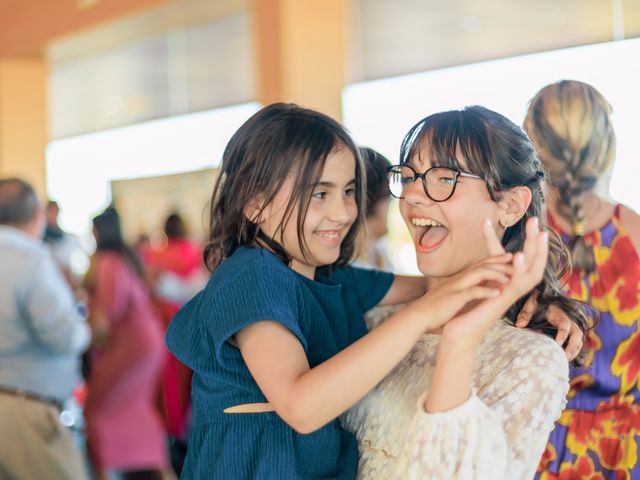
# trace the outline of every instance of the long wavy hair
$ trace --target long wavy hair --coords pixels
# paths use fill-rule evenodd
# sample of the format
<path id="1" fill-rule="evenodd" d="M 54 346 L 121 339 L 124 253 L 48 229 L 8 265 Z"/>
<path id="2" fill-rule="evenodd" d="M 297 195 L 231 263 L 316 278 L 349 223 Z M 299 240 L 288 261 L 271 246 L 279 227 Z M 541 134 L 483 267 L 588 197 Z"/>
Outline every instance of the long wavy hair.
<path id="1" fill-rule="evenodd" d="M 339 258 L 334 265 L 345 265 L 353 258 L 357 234 L 363 221 L 365 196 L 364 168 L 356 146 L 344 128 L 337 122 L 324 114 L 292 104 L 276 103 L 262 109 L 246 121 L 231 138 L 224 152 L 219 174 L 212 193 L 210 212 L 210 230 L 209 241 L 204 250 L 204 261 L 211 272 L 222 260 L 230 256 L 241 246 L 255 246 L 259 240 L 284 262 L 289 264 L 291 257 L 277 240 L 297 209 L 296 223 L 300 249 L 304 256 L 310 255 L 302 229 L 313 191 L 321 176 L 328 156 L 334 149 L 347 148 L 356 160 L 355 182 L 358 215 L 341 245 Z M 247 208 L 259 198 L 261 203 L 256 217 L 270 204 L 287 179 L 292 177 L 294 186 L 282 219 L 271 238 L 264 234 L 253 220 L 246 215 Z M 330 270 L 333 266 L 322 266 Z"/>
<path id="2" fill-rule="evenodd" d="M 563 80 L 545 87 L 531 100 L 524 124 L 525 129 L 531 138 L 542 161 L 549 172 L 551 185 L 557 189 L 559 194 L 558 212 L 573 225 L 569 246 L 574 267 L 589 273 L 595 270 L 595 261 L 592 249 L 583 241 L 585 214 L 583 209 L 584 195 L 595 188 L 598 179 L 611 165 L 615 156 L 616 138 L 611 119 L 612 108 L 602 94 L 592 86 L 578 81 Z"/>
<path id="3" fill-rule="evenodd" d="M 468 171 L 483 178 L 493 201 L 499 201 L 502 192 L 518 186 L 526 186 L 532 191 L 532 200 L 526 212 L 518 222 L 507 228 L 502 239 L 502 244 L 506 252 L 516 252 L 523 249 L 525 238 L 525 224 L 530 217 L 539 217 L 540 228 L 549 232 L 549 256 L 543 279 L 535 289 L 537 293 L 537 308 L 528 327 L 554 337 L 557 330 L 547 322 L 548 307 L 557 305 L 585 332 L 591 325 L 590 318 L 582 303 L 570 298 L 563 293 L 559 280 L 570 265 L 567 251 L 557 234 L 547 226 L 542 184 L 546 178 L 540 161 L 529 138 L 523 130 L 504 116 L 480 106 L 471 106 L 463 109 L 439 113 L 426 117 L 413 126 L 403 139 L 400 156 L 401 163 L 409 163 L 414 155 L 427 146 L 432 155 L 432 164 Z M 530 292 L 517 301 L 507 312 L 506 317 L 513 323 L 527 300 L 534 292 Z M 459 154 L 464 158 L 467 165 L 463 170 L 456 159 Z"/>

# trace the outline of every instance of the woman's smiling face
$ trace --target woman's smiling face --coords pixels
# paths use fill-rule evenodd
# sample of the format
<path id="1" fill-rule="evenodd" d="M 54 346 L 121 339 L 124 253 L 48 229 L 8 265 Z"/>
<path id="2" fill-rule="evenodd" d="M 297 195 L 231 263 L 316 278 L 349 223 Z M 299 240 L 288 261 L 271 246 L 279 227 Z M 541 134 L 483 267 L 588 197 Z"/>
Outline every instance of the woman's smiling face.
<path id="1" fill-rule="evenodd" d="M 454 194 L 447 201 L 435 202 L 426 195 L 422 181 L 418 180 L 405 188 L 404 198 L 400 200 L 400 211 L 413 239 L 416 251 L 418 268 L 426 276 L 433 278 L 450 276 L 487 256 L 488 252 L 482 232 L 482 222 L 489 218 L 496 227 L 502 211 L 499 204 L 492 200 L 485 182 L 481 179 L 459 176 Z M 424 142 L 418 152 L 411 158 L 409 163 L 417 172 L 421 173 L 434 166 L 428 142 Z M 467 163 L 458 151 L 456 159 L 461 171 L 468 172 Z M 503 232 L 496 228 L 496 233 L 499 237 Z"/>

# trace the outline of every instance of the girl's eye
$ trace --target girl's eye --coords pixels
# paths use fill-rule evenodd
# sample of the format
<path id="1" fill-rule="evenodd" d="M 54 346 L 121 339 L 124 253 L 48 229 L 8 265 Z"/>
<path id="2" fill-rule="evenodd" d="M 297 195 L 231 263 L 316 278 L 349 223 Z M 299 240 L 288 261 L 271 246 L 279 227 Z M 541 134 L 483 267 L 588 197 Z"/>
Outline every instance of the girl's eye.
<path id="1" fill-rule="evenodd" d="M 326 191 L 316 191 L 318 192 L 314 192 L 312 196 L 314 198 L 320 199 L 320 200 L 324 199 L 327 193 Z"/>
<path id="2" fill-rule="evenodd" d="M 356 191 L 354 187 L 352 187 L 345 189 L 345 193 L 344 191 L 345 196 L 350 197 L 356 196 L 355 195 Z"/>

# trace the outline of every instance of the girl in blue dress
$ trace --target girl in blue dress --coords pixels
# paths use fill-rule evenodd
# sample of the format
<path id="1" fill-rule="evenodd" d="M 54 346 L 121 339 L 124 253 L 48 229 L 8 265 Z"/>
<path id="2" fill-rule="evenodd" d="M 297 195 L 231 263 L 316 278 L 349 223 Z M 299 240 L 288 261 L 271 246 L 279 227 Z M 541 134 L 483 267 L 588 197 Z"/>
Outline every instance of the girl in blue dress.
<path id="1" fill-rule="evenodd" d="M 511 254 L 496 255 L 469 268 L 425 294 L 424 278 L 399 276 L 346 266 L 353 256 L 354 245 L 364 214 L 363 168 L 355 144 L 339 123 L 320 113 L 287 104 L 274 104 L 256 113 L 234 134 L 225 150 L 211 202 L 211 234 L 204 258 L 213 273 L 205 289 L 182 308 L 169 327 L 165 341 L 174 355 L 194 371 L 192 385 L 193 425 L 182 478 L 197 479 L 353 479 L 357 474 L 358 454 L 355 438 L 341 428 L 336 418 L 362 398 L 406 355 L 424 332 L 441 326 L 472 301 L 499 295 L 501 286 L 514 281 Z M 363 314 L 374 306 L 412 301 L 367 335 Z M 522 295 L 538 282 L 519 286 L 511 290 Z M 529 238 L 533 249 L 537 239 Z"/>

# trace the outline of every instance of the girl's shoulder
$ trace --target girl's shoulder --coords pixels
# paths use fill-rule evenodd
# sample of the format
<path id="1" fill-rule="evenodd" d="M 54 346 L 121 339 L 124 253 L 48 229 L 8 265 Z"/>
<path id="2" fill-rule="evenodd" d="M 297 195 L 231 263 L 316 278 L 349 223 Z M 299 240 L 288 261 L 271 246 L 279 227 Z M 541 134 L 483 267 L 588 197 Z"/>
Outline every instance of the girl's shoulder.
<path id="1" fill-rule="evenodd" d="M 299 283 L 297 276 L 291 269 L 271 253 L 261 248 L 240 247 L 229 257 L 223 260 L 213 272 L 207 285 L 208 293 L 227 288 L 231 285 L 236 288 L 245 284 L 250 287 L 265 282 L 274 282 L 272 286 L 287 284 L 293 285 Z"/>

